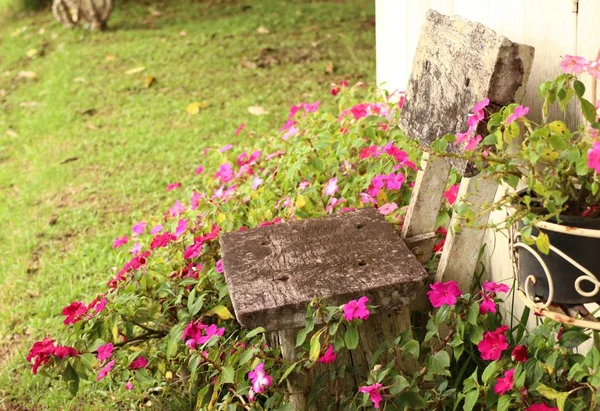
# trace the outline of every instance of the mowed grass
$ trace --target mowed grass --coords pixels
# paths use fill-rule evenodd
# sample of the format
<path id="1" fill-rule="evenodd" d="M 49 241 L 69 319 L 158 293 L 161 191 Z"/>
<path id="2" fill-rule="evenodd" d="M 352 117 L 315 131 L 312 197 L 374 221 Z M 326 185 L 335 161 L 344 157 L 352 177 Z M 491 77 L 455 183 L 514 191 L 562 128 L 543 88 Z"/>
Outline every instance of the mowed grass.
<path id="1" fill-rule="evenodd" d="M 32 16 L 6 19 L 0 30 L 0 409 L 110 409 L 135 406 L 140 399 L 110 384 L 73 399 L 59 381 L 49 384 L 31 374 L 24 358 L 32 342 L 49 334 L 60 339 L 66 331 L 60 310 L 74 300 L 87 301 L 106 289 L 104 285 L 129 252 L 111 250 L 112 239 L 130 232 L 131 225 L 142 218 L 155 223 L 177 196 L 164 190 L 168 182 L 185 181 L 202 161 L 202 149 L 231 143 L 252 146 L 252 140 L 274 133 L 286 119 L 289 106 L 300 101 L 322 100 L 322 104 L 331 105 L 328 83 L 345 79 L 374 82 L 374 3 L 360 0 L 336 1 L 265 0 L 247 1 L 172 1 L 164 2 L 118 2 L 110 21 L 111 31 L 94 34 L 82 29 L 66 30 L 54 22 L 49 11 Z M 209 103 L 197 115 L 187 114 L 185 106 L 195 101 Z M 249 106 L 262 106 L 269 114 L 257 117 L 248 113 Z M 242 122 L 248 124 L 237 139 L 233 133 Z M 143 72 L 127 75 L 124 71 L 143 66 Z M 146 88 L 146 76 L 153 76 L 156 82 Z M 257 32 L 261 26 L 269 30 L 268 35 Z"/>

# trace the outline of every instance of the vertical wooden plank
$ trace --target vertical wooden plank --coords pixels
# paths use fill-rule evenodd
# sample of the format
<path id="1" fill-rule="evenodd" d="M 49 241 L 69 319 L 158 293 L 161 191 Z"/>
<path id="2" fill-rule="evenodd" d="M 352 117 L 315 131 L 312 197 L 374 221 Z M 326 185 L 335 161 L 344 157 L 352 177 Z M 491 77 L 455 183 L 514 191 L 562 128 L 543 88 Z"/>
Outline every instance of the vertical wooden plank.
<path id="1" fill-rule="evenodd" d="M 489 0 L 454 0 L 453 6 L 453 10 L 454 14 L 467 18 L 467 19 L 481 23 L 487 26 L 489 18 Z"/>
<path id="2" fill-rule="evenodd" d="M 596 0 L 579 0 L 579 10 L 577 24 L 577 37 L 576 54 L 584 57 L 589 60 L 596 60 L 600 47 L 600 3 Z M 586 87 L 586 98 L 591 101 L 592 99 L 592 76 L 583 73 L 580 78 L 584 83 Z M 595 99 L 600 99 L 600 92 L 598 92 Z"/>
<path id="3" fill-rule="evenodd" d="M 377 84 L 383 84 L 383 88 L 391 91 L 398 90 L 404 90 L 409 77 L 412 60 L 408 63 L 409 48 L 406 40 L 408 33 L 406 9 L 408 0 L 376 0 L 376 66 Z"/>
<path id="4" fill-rule="evenodd" d="M 425 16 L 429 8 L 429 1 L 408 1 L 407 3 L 405 23 L 407 30 L 407 35 L 406 39 L 407 47 L 407 58 L 406 62 L 408 75 L 404 81 L 405 86 L 402 90 L 406 90 L 406 86 L 411 72 L 415 54 L 420 36 L 422 27 L 425 20 Z"/>

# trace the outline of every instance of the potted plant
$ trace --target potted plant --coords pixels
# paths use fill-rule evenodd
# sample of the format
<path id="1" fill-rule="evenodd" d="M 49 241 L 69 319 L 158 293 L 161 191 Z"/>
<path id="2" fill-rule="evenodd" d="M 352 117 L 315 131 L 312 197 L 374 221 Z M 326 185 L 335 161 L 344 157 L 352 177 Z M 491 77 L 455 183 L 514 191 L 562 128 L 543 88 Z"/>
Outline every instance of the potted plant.
<path id="1" fill-rule="evenodd" d="M 488 98 L 477 104 L 468 119 L 467 132 L 441 137 L 432 147 L 437 155 L 462 158 L 473 162 L 484 178 L 491 178 L 511 188 L 492 206 L 495 210 L 505 206 L 511 211 L 504 220 L 485 226 L 500 229 L 510 228 L 517 234 L 514 243 L 519 262 L 519 285 L 531 299 L 538 296 L 548 303 L 577 304 L 600 301 L 600 269 L 596 253 L 600 251 L 600 141 L 597 134 L 600 127 L 595 105 L 584 98 L 585 86 L 575 75 L 585 71 L 596 78 L 600 78 L 600 61 L 588 62 L 580 57 L 566 56 L 561 64 L 565 73 L 553 80 L 541 84 L 538 89 L 542 103 L 542 120 L 539 124 L 527 118 L 529 108 L 513 103 L 492 113 Z M 564 114 L 576 100 L 585 120 L 573 131 L 562 121 L 549 118 L 550 107 L 557 104 Z M 472 215 L 478 211 L 469 208 L 468 199 L 455 205 L 454 211 L 463 217 L 466 225 L 474 225 Z"/>

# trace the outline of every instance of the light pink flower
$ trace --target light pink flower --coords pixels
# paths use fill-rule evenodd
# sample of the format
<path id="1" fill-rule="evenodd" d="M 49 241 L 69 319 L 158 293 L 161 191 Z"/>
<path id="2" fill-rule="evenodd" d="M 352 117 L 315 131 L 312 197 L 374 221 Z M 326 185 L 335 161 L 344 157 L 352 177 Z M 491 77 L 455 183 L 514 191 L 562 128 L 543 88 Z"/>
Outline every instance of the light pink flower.
<path id="1" fill-rule="evenodd" d="M 526 362 L 528 358 L 527 351 L 527 347 L 523 345 L 517 345 L 513 350 L 511 354 L 511 359 L 516 362 Z"/>
<path id="2" fill-rule="evenodd" d="M 232 144 L 228 144 L 224 146 L 219 149 L 218 151 L 222 153 L 230 150 L 234 147 L 233 146 Z"/>
<path id="3" fill-rule="evenodd" d="M 215 271 L 218 273 L 222 273 L 224 272 L 222 259 L 219 259 L 216 263 L 216 267 Z"/>
<path id="4" fill-rule="evenodd" d="M 499 292 L 506 293 L 510 291 L 510 289 L 508 285 L 491 281 L 490 281 L 483 284 L 483 289 L 488 292 L 498 293 Z"/>
<path id="5" fill-rule="evenodd" d="M 246 125 L 246 123 L 241 123 L 236 129 L 234 133 L 236 135 L 234 136 L 239 136 L 240 132 L 243 130 Z"/>
<path id="6" fill-rule="evenodd" d="M 125 234 L 123 237 L 119 238 L 117 236 L 113 242 L 112 248 L 118 248 L 122 246 L 128 242 L 129 240 L 127 236 Z"/>
<path id="7" fill-rule="evenodd" d="M 169 215 L 174 218 L 176 218 L 186 210 L 186 207 L 178 200 L 177 199 L 174 205 L 173 205 L 169 211 Z"/>
<path id="8" fill-rule="evenodd" d="M 265 158 L 266 162 L 267 161 L 273 158 L 278 157 L 285 155 L 285 151 L 281 150 L 267 155 Z"/>
<path id="9" fill-rule="evenodd" d="M 260 362 L 253 370 L 248 373 L 248 377 L 251 381 L 251 388 L 254 394 L 260 394 L 264 392 L 266 387 L 272 386 L 272 377 L 265 372 L 264 367 L 264 363 Z"/>
<path id="10" fill-rule="evenodd" d="M 152 235 L 156 235 L 158 233 L 162 231 L 163 227 L 161 224 L 158 224 L 152 228 L 151 233 Z"/>
<path id="11" fill-rule="evenodd" d="M 347 321 L 351 321 L 355 319 L 367 320 L 370 314 L 370 312 L 366 305 L 369 300 L 365 295 L 357 300 L 352 300 L 341 307 L 344 313 L 344 317 Z"/>
<path id="12" fill-rule="evenodd" d="M 188 219 L 183 219 L 178 221 L 178 224 L 174 233 L 175 237 L 178 238 L 187 230 Z"/>
<path id="13" fill-rule="evenodd" d="M 510 115 L 507 119 L 505 123 L 507 125 L 520 118 L 526 115 L 529 111 L 529 107 L 523 107 L 522 105 L 518 105 L 520 106 L 515 107 L 513 114 Z"/>
<path id="14" fill-rule="evenodd" d="M 297 127 L 293 126 L 292 126 L 282 135 L 282 139 L 285 141 L 286 141 L 291 137 L 296 136 L 294 135 L 298 134 L 299 130 Z"/>
<path id="15" fill-rule="evenodd" d="M 148 364 L 148 360 L 145 357 L 141 356 L 139 357 L 138 357 L 129 365 L 129 369 L 133 370 L 146 368 Z"/>
<path id="16" fill-rule="evenodd" d="M 133 247 L 132 246 L 131 252 L 133 256 L 137 255 L 141 250 L 142 249 L 142 245 L 140 242 L 136 242 Z"/>
<path id="17" fill-rule="evenodd" d="M 427 292 L 427 294 L 433 307 L 437 308 L 446 305 L 453 306 L 462 293 L 458 286 L 456 281 L 451 280 L 443 283 L 437 282 L 433 284 L 430 284 L 430 291 Z"/>
<path id="18" fill-rule="evenodd" d="M 192 194 L 190 202 L 191 208 L 192 210 L 196 210 L 198 207 L 201 199 L 203 199 L 206 195 L 203 193 L 201 194 L 196 191 L 195 190 Z"/>
<path id="19" fill-rule="evenodd" d="M 592 148 L 589 149 L 587 154 L 588 164 L 588 168 L 595 170 L 596 173 L 600 173 L 600 141 L 594 141 Z"/>
<path id="20" fill-rule="evenodd" d="M 476 149 L 478 145 L 482 140 L 482 136 L 481 135 L 477 135 L 477 136 L 469 138 L 466 145 L 464 149 L 466 151 L 472 151 Z"/>
<path id="21" fill-rule="evenodd" d="M 108 343 L 98 347 L 97 351 L 97 355 L 98 361 L 102 362 L 109 358 L 112 354 L 114 348 L 113 344 L 109 343 Z"/>
<path id="22" fill-rule="evenodd" d="M 166 188 L 167 193 L 168 192 L 176 189 L 180 187 L 181 187 L 181 182 L 177 182 L 175 183 L 169 183 Z"/>
<path id="23" fill-rule="evenodd" d="M 96 379 L 98 381 L 102 380 L 111 371 L 115 363 L 115 360 L 111 360 L 107 365 L 100 369 L 100 370 Z"/>
<path id="24" fill-rule="evenodd" d="M 255 175 L 253 179 L 252 186 L 250 187 L 254 190 L 258 189 L 259 186 L 264 183 L 264 179 L 262 179 L 256 175 Z"/>
<path id="25" fill-rule="evenodd" d="M 453 205 L 455 202 L 457 198 L 458 192 L 460 187 L 460 183 L 450 186 L 444 193 L 444 198 L 448 201 L 449 205 Z"/>
<path id="26" fill-rule="evenodd" d="M 373 404 L 374 408 L 378 409 L 380 408 L 380 404 L 383 399 L 382 394 L 381 396 L 380 390 L 382 387 L 382 383 L 377 383 L 370 386 L 359 387 L 359 392 L 368 394 L 370 399 Z"/>
<path id="27" fill-rule="evenodd" d="M 327 213 L 331 213 L 335 207 L 341 204 L 346 200 L 343 198 L 338 199 L 334 197 L 331 197 L 329 201 L 329 205 L 326 206 L 326 211 Z"/>
<path id="28" fill-rule="evenodd" d="M 200 165 L 196 168 L 195 173 L 196 175 L 200 174 L 204 171 L 204 167 L 201 165 Z"/>
<path id="29" fill-rule="evenodd" d="M 133 231 L 134 235 L 142 235 L 144 232 L 146 228 L 146 224 L 147 225 L 145 221 L 141 221 L 137 223 L 132 227 L 132 233 Z"/>
<path id="30" fill-rule="evenodd" d="M 133 384 L 129 381 L 125 384 L 125 389 L 129 391 L 133 389 L 134 388 Z"/>
<path id="31" fill-rule="evenodd" d="M 586 70 L 589 74 L 597 79 L 600 79 L 600 60 L 596 60 L 598 61 L 590 61 L 587 65 Z"/>
<path id="32" fill-rule="evenodd" d="M 334 350 L 332 344 L 330 344 L 328 348 L 319 359 L 318 362 L 323 363 L 330 363 L 336 360 L 337 355 Z"/>
<path id="33" fill-rule="evenodd" d="M 502 352 L 508 348 L 508 343 L 504 334 L 508 330 L 508 326 L 502 326 L 491 332 L 486 332 L 477 346 L 483 360 L 488 360 L 495 361 L 500 359 L 502 355 Z"/>
<path id="34" fill-rule="evenodd" d="M 583 57 L 569 55 L 565 55 L 563 60 L 560 63 L 561 68 L 563 69 L 564 73 L 582 73 L 586 65 L 586 59 Z"/>
<path id="35" fill-rule="evenodd" d="M 515 369 L 512 369 L 505 372 L 503 377 L 497 379 L 497 381 L 494 387 L 494 393 L 499 396 L 501 396 L 512 389 L 514 384 L 514 377 Z"/>
<path id="36" fill-rule="evenodd" d="M 388 215 L 398 208 L 398 205 L 394 202 L 390 202 L 392 203 L 387 203 L 379 207 L 378 210 L 381 214 L 386 215 Z"/>
<path id="37" fill-rule="evenodd" d="M 325 187 L 324 191 L 324 195 L 329 196 L 333 196 L 338 190 L 337 182 L 337 178 L 333 176 L 328 182 Z"/>
<path id="38" fill-rule="evenodd" d="M 229 163 L 225 163 L 220 166 L 218 171 L 215 175 L 215 179 L 219 179 L 222 183 L 226 183 L 232 180 L 233 178 L 233 169 L 231 164 Z"/>

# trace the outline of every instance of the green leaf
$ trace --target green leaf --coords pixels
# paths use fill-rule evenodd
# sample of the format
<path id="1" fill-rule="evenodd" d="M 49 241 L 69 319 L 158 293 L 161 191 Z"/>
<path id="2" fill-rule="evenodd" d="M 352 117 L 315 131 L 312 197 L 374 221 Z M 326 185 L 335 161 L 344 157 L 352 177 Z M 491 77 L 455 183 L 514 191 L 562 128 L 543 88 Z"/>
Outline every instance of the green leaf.
<path id="1" fill-rule="evenodd" d="M 477 390 L 470 390 L 465 396 L 464 411 L 472 411 L 479 397 L 479 391 Z"/>
<path id="2" fill-rule="evenodd" d="M 569 392 L 560 392 L 543 384 L 539 384 L 536 389 L 537 392 L 544 397 L 550 400 L 556 400 L 559 410 L 562 411 L 565 409 L 565 404 L 566 400 L 570 394 Z"/>
<path id="3" fill-rule="evenodd" d="M 542 232 L 540 232 L 537 237 L 536 240 L 536 246 L 539 251 L 544 254 L 548 255 L 550 251 L 550 241 L 548 235 Z"/>
<path id="4" fill-rule="evenodd" d="M 167 360 L 169 360 L 175 356 L 177 352 L 178 348 L 178 343 L 180 339 L 179 333 L 172 333 L 167 344 L 167 348 L 166 353 Z"/>
<path id="5" fill-rule="evenodd" d="M 480 310 L 479 303 L 474 301 L 473 301 L 469 307 L 467 314 L 467 320 L 469 324 L 476 325 L 478 324 L 478 319 Z"/>
<path id="6" fill-rule="evenodd" d="M 482 383 L 487 384 L 491 377 L 495 375 L 497 369 L 497 365 L 498 365 L 496 361 L 493 361 L 486 367 L 482 375 Z"/>
<path id="7" fill-rule="evenodd" d="M 410 382 L 403 376 L 401 375 L 397 375 L 393 377 L 392 378 L 392 383 L 390 384 L 389 393 L 394 396 L 398 394 L 410 386 Z"/>
<path id="8" fill-rule="evenodd" d="M 401 348 L 402 350 L 411 354 L 415 359 L 419 359 L 420 352 L 420 348 L 419 343 L 415 340 L 408 340 Z"/>
<path id="9" fill-rule="evenodd" d="M 591 103 L 587 100 L 583 98 L 579 97 L 579 99 L 585 119 L 590 123 L 595 123 L 596 121 L 596 110 L 593 104 Z"/>
<path id="10" fill-rule="evenodd" d="M 577 96 L 582 98 L 585 93 L 585 86 L 581 81 L 577 80 L 575 80 L 573 84 L 574 89 Z"/>
<path id="11" fill-rule="evenodd" d="M 242 365 L 251 360 L 258 350 L 256 348 L 252 348 L 252 349 L 246 351 L 241 354 L 239 358 L 238 363 L 240 365 Z"/>
<path id="12" fill-rule="evenodd" d="M 448 144 L 447 140 L 444 138 L 440 138 L 432 143 L 431 146 L 432 150 L 436 153 L 445 153 L 447 148 Z"/>
<path id="13" fill-rule="evenodd" d="M 470 327 L 469 332 L 469 338 L 473 344 L 478 344 L 483 338 L 483 328 L 478 324 Z"/>
<path id="14" fill-rule="evenodd" d="M 225 383 L 233 384 L 235 381 L 235 372 L 232 366 L 224 366 L 221 368 L 221 372 L 222 382 Z"/>
<path id="15" fill-rule="evenodd" d="M 228 309 L 228 308 L 222 305 L 217 305 L 203 315 L 208 316 L 212 316 L 216 315 L 219 319 L 224 320 L 234 319 L 234 317 Z"/>
<path id="16" fill-rule="evenodd" d="M 320 356 L 321 349 L 321 345 L 320 338 L 323 332 L 323 329 L 318 332 L 315 333 L 311 338 L 310 343 L 310 347 L 309 358 L 312 362 L 317 361 Z"/>
<path id="17" fill-rule="evenodd" d="M 75 397 L 79 389 L 79 377 L 77 373 L 70 363 L 67 363 L 67 366 L 62 374 L 62 379 L 66 384 L 69 391 Z"/>
<path id="18" fill-rule="evenodd" d="M 347 348 L 351 350 L 357 348 L 359 340 L 359 335 L 358 331 L 356 327 L 352 325 L 349 325 L 346 330 L 344 337 L 344 340 Z"/>
<path id="19" fill-rule="evenodd" d="M 580 330 L 572 329 L 574 330 L 569 330 L 563 333 L 559 341 L 559 346 L 571 349 L 576 347 L 588 340 L 590 336 Z"/>
<path id="20" fill-rule="evenodd" d="M 246 339 L 250 339 L 261 333 L 265 333 L 267 331 L 262 327 L 257 327 L 249 332 L 245 337 Z"/>
<path id="21" fill-rule="evenodd" d="M 297 364 L 296 362 L 288 367 L 284 373 L 280 378 L 279 380 L 279 384 L 281 384 L 294 370 Z"/>
<path id="22" fill-rule="evenodd" d="M 400 409 L 421 408 L 425 407 L 426 404 L 423 398 L 418 394 L 412 391 L 407 391 L 399 396 L 397 401 L 401 405 Z"/>
<path id="23" fill-rule="evenodd" d="M 322 172 L 324 169 L 324 164 L 323 160 L 317 157 L 315 158 L 314 158 L 312 162 L 313 166 L 317 171 Z"/>
<path id="24" fill-rule="evenodd" d="M 512 400 L 512 397 L 509 395 L 504 395 L 499 398 L 498 403 L 497 411 L 504 411 L 508 410 Z"/>

